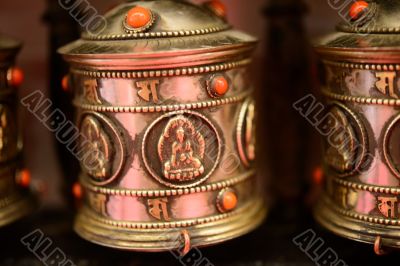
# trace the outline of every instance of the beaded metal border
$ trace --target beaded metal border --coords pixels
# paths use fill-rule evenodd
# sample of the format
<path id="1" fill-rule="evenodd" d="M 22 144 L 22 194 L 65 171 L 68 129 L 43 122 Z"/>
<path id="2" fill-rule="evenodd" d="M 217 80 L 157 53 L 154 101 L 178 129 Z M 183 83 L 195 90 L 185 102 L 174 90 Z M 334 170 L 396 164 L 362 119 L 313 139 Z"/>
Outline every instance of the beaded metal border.
<path id="1" fill-rule="evenodd" d="M 256 209 L 260 206 L 255 206 L 254 202 L 249 202 L 243 207 L 239 209 L 235 210 L 231 212 L 203 218 L 185 220 L 161 223 L 141 222 L 116 221 L 114 220 L 98 217 L 94 212 L 87 208 L 86 215 L 92 219 L 103 224 L 115 227 L 134 229 L 155 229 L 176 228 L 193 226 L 223 220 L 231 217 L 240 215 L 245 212 L 249 209 L 254 208 Z M 257 205 L 260 205 L 260 202 L 256 202 Z"/>
<path id="2" fill-rule="evenodd" d="M 83 104 L 76 100 L 73 103 L 76 107 L 91 111 L 98 112 L 124 113 L 144 113 L 165 112 L 178 111 L 198 109 L 204 108 L 215 107 L 223 105 L 228 104 L 239 102 L 246 98 L 251 92 L 247 93 L 243 93 L 242 95 L 222 99 L 183 104 L 177 104 L 154 106 L 105 106 L 99 105 Z"/>
<path id="3" fill-rule="evenodd" d="M 385 27 L 379 28 L 375 27 L 369 28 L 355 27 L 344 27 L 342 26 L 338 28 L 341 30 L 342 30 L 347 33 L 357 33 L 355 34 L 364 33 L 399 33 L 400 31 L 400 27 Z"/>
<path id="4" fill-rule="evenodd" d="M 323 60 L 324 64 L 338 67 L 355 69 L 368 70 L 388 71 L 400 71 L 400 65 L 398 64 L 362 64 L 356 63 L 338 62 L 327 60 Z"/>
<path id="5" fill-rule="evenodd" d="M 386 105 L 389 106 L 400 106 L 400 99 L 377 98 L 368 97 L 364 96 L 355 96 L 343 95 L 330 92 L 326 90 L 322 90 L 323 95 L 324 95 L 329 98 L 340 101 L 344 101 L 362 104 Z"/>
<path id="6" fill-rule="evenodd" d="M 187 67 L 170 69 L 154 70 L 128 71 L 93 71 L 78 69 L 71 69 L 71 73 L 78 74 L 86 76 L 93 78 L 113 78 L 111 79 L 120 78 L 126 79 L 139 78 L 169 77 L 177 76 L 198 74 L 202 74 L 212 72 L 229 70 L 247 65 L 251 63 L 251 59 L 245 59 L 237 61 L 211 65 L 192 67 Z"/>
<path id="7" fill-rule="evenodd" d="M 400 188 L 394 187 L 389 187 L 377 186 L 366 184 L 353 182 L 340 179 L 336 178 L 331 178 L 333 182 L 334 182 L 342 186 L 343 186 L 354 189 L 359 190 L 376 193 L 380 193 L 396 195 L 400 195 Z"/>
<path id="8" fill-rule="evenodd" d="M 177 196 L 186 195 L 190 194 L 206 192 L 214 191 L 235 185 L 248 180 L 255 175 L 255 170 L 251 170 L 237 177 L 219 182 L 200 186 L 198 187 L 186 188 L 163 190 L 141 190 L 117 189 L 100 187 L 92 185 L 86 182 L 84 178 L 80 178 L 80 181 L 83 187 L 93 192 L 98 193 L 115 196 L 120 196 L 143 197 L 154 197 Z"/>
<path id="9" fill-rule="evenodd" d="M 160 38 L 165 37 L 163 38 L 174 37 L 183 37 L 201 35 L 229 30 L 232 26 L 227 25 L 222 27 L 211 27 L 203 29 L 189 30 L 166 31 L 160 32 L 142 32 L 122 34 L 118 34 L 96 35 L 91 35 L 86 33 L 82 34 L 82 39 L 89 40 L 126 40 L 130 39 L 149 38 Z"/>
<path id="10" fill-rule="evenodd" d="M 332 203 L 327 201 L 329 200 L 325 198 L 324 200 L 327 205 L 333 208 L 335 212 L 337 212 L 342 215 L 355 219 L 371 223 L 379 224 L 384 225 L 390 225 L 399 226 L 400 224 L 400 220 L 395 219 L 391 219 L 375 217 L 370 216 L 352 211 L 344 210 L 336 206 L 331 204 Z"/>

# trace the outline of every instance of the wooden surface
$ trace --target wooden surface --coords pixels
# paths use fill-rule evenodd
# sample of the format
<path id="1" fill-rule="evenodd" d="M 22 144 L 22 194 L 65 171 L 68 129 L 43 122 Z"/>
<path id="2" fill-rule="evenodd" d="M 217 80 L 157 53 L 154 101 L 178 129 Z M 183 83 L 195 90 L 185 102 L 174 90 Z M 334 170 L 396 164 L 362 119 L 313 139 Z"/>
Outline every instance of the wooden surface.
<path id="1" fill-rule="evenodd" d="M 201 249 L 202 254 L 214 265 L 252 265 L 256 266 L 267 265 L 316 265 L 291 241 L 295 236 L 309 228 L 313 228 L 318 236 L 324 240 L 326 247 L 330 246 L 347 265 L 396 265 L 392 262 L 399 261 L 400 255 L 395 253 L 388 256 L 380 257 L 373 254 L 372 246 L 362 244 L 337 237 L 315 226 L 307 212 L 298 208 L 291 208 L 281 212 L 273 211 L 264 225 L 254 232 L 238 239 L 217 246 Z M 116 266 L 123 265 L 194 265 L 192 264 L 182 264 L 169 253 L 149 253 L 127 252 L 109 249 L 92 244 L 78 237 L 71 229 L 71 213 L 56 211 L 42 211 L 21 222 L 0 230 L 1 249 L 0 254 L 0 265 L 20 266 L 27 265 L 31 266 L 44 265 L 19 241 L 23 236 L 36 229 L 41 229 L 53 242 L 53 247 L 59 247 L 77 265 L 108 265 Z"/>

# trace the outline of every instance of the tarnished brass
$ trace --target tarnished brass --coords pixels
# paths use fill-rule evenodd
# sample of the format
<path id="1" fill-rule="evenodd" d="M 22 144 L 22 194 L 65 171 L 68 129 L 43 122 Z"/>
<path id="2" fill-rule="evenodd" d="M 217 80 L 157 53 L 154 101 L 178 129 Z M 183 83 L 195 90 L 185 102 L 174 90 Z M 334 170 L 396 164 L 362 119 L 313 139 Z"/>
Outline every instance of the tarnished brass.
<path id="1" fill-rule="evenodd" d="M 149 1 L 132 1 L 118 6 L 105 15 L 106 27 L 96 34 L 84 33 L 81 39 L 62 48 L 60 52 L 71 65 L 69 84 L 74 91 L 77 114 L 77 124 L 80 129 L 79 147 L 82 152 L 82 171 L 80 182 L 83 189 L 83 202 L 75 223 L 75 231 L 85 239 L 103 245 L 120 249 L 151 251 L 169 250 L 181 247 L 184 254 L 192 247 L 214 244 L 237 237 L 250 231 L 262 222 L 266 212 L 254 166 L 255 154 L 255 108 L 252 96 L 252 84 L 247 68 L 256 43 L 254 38 L 232 29 L 220 12 L 213 11 L 213 5 L 196 6 L 185 1 L 163 0 Z M 143 13 L 140 21 L 133 20 L 136 11 Z"/>
<path id="2" fill-rule="evenodd" d="M 22 46 L 20 42 L 0 34 L 0 226 L 6 225 L 15 221 L 31 212 L 34 206 L 34 201 L 27 190 L 17 181 L 21 175 L 21 167 L 19 157 L 22 147 L 22 143 L 19 138 L 18 128 L 17 109 L 18 105 L 17 98 L 17 86 L 20 82 L 22 78 L 19 74 L 14 74 L 18 71 L 14 66 L 15 56 Z"/>
<path id="3" fill-rule="evenodd" d="M 382 255 L 381 248 L 390 247 L 400 248 L 400 207 L 399 202 L 400 186 L 400 116 L 399 112 L 400 78 L 400 2 L 393 0 L 367 1 L 367 9 L 357 10 L 354 5 L 351 11 L 353 19 L 338 25 L 338 32 L 323 38 L 316 46 L 316 50 L 320 55 L 325 67 L 325 80 L 322 85 L 322 91 L 326 98 L 328 115 L 324 120 L 325 126 L 321 133 L 326 137 L 324 154 L 325 168 L 325 190 L 315 210 L 315 217 L 326 228 L 345 237 L 375 245 L 375 251 Z"/>

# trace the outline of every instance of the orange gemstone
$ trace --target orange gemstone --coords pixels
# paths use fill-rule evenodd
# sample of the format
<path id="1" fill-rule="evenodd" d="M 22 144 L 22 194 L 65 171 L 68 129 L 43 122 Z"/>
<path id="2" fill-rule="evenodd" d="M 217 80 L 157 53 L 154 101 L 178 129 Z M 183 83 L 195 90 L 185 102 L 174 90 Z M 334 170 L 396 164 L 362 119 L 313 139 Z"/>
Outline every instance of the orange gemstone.
<path id="1" fill-rule="evenodd" d="M 68 91 L 69 87 L 69 78 L 67 74 L 66 76 L 64 76 L 61 83 L 62 87 L 62 88 L 64 91 Z"/>
<path id="2" fill-rule="evenodd" d="M 22 70 L 21 69 L 17 67 L 14 67 L 9 70 L 8 79 L 10 85 L 16 87 L 20 86 L 23 82 L 24 78 L 24 74 Z"/>
<path id="3" fill-rule="evenodd" d="M 17 181 L 19 185 L 26 188 L 30 186 L 31 180 L 31 175 L 29 170 L 25 169 L 24 169 L 19 172 L 18 181 Z"/>
<path id="4" fill-rule="evenodd" d="M 209 5 L 216 15 L 220 16 L 221 17 L 226 17 L 226 7 L 221 1 L 217 0 L 213 0 L 209 2 Z"/>
<path id="5" fill-rule="evenodd" d="M 236 194 L 232 191 L 227 191 L 223 194 L 222 199 L 222 206 L 224 210 L 229 211 L 234 209 L 237 205 L 238 200 Z"/>
<path id="6" fill-rule="evenodd" d="M 350 17 L 354 20 L 359 18 L 363 13 L 363 12 L 367 10 L 369 5 L 366 1 L 356 1 L 351 7 L 349 13 Z"/>
<path id="7" fill-rule="evenodd" d="M 212 89 L 214 93 L 218 96 L 222 96 L 228 91 L 229 87 L 228 81 L 227 81 L 225 77 L 221 76 L 217 77 L 215 77 L 212 82 Z"/>
<path id="8" fill-rule="evenodd" d="M 324 175 L 323 171 L 321 167 L 318 167 L 314 169 L 313 174 L 313 180 L 314 184 L 319 185 L 321 185 L 324 177 Z"/>
<path id="9" fill-rule="evenodd" d="M 72 192 L 75 198 L 77 199 L 81 199 L 82 197 L 82 189 L 81 185 L 78 182 L 74 183 L 74 184 L 72 188 Z"/>
<path id="10" fill-rule="evenodd" d="M 126 21 L 129 26 L 133 28 L 140 28 L 144 27 L 150 23 L 152 19 L 152 14 L 150 10 L 146 8 L 139 6 L 137 6 L 128 11 Z"/>

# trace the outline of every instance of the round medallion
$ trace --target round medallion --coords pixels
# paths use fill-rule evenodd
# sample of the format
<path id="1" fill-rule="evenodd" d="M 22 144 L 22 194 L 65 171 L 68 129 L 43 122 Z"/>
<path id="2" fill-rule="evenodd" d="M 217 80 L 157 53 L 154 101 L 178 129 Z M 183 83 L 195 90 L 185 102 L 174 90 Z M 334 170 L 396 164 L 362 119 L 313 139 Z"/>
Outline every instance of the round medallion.
<path id="1" fill-rule="evenodd" d="M 79 141 L 82 157 L 81 164 L 83 169 L 88 175 L 91 178 L 90 181 L 98 185 L 104 185 L 113 181 L 117 176 L 122 168 L 123 162 L 125 156 L 122 142 L 120 137 L 114 126 L 109 119 L 105 116 L 95 113 L 88 112 L 83 114 L 79 125 L 81 136 Z"/>
<path id="2" fill-rule="evenodd" d="M 204 116 L 198 113 L 190 111 L 176 111 L 164 115 L 160 117 L 151 124 L 145 133 L 142 146 L 142 154 L 145 165 L 152 176 L 161 183 L 169 187 L 178 188 L 193 187 L 203 182 L 208 179 L 216 168 L 219 162 L 221 154 L 221 141 L 218 132 L 211 122 Z"/>
<path id="3" fill-rule="evenodd" d="M 243 104 L 240 112 L 237 126 L 236 135 L 237 142 L 239 155 L 243 164 L 248 167 L 252 164 L 250 163 L 255 160 L 256 133 L 255 114 L 255 105 L 253 99 L 247 99 Z"/>
<path id="4" fill-rule="evenodd" d="M 400 121 L 400 114 L 391 121 L 387 128 L 383 138 L 383 152 L 386 163 L 392 172 L 396 177 L 400 178 Z"/>
<path id="5" fill-rule="evenodd" d="M 347 107 L 339 103 L 334 103 L 330 108 L 327 114 L 325 121 L 321 121 L 321 124 L 317 126 L 321 132 L 328 132 L 328 135 L 326 136 L 324 145 L 325 149 L 324 157 L 325 163 L 330 169 L 335 171 L 341 177 L 352 175 L 359 170 L 364 160 L 367 148 L 367 139 L 365 130 L 361 122 L 355 113 Z"/>

